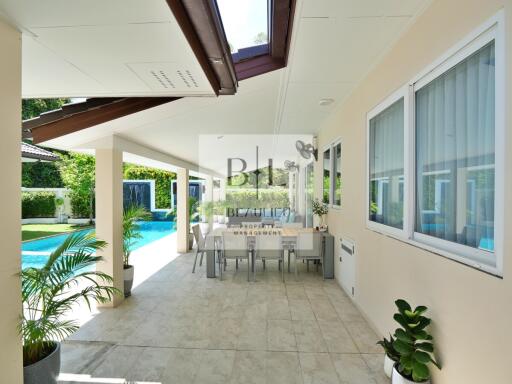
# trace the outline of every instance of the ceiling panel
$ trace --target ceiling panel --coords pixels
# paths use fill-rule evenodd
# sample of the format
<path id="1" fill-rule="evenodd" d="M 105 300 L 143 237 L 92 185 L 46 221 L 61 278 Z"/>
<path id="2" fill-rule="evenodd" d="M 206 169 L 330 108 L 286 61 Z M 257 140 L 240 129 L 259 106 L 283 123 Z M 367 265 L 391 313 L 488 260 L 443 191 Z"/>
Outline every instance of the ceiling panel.
<path id="1" fill-rule="evenodd" d="M 429 0 L 304 0 L 302 17 L 365 17 L 388 16 L 411 16 L 417 13 Z"/>

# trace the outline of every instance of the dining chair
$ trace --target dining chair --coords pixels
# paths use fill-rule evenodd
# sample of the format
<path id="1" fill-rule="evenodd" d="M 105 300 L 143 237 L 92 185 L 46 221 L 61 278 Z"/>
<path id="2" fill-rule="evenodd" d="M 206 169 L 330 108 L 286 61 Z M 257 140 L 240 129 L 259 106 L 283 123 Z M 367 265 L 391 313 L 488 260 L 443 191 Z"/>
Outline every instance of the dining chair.
<path id="1" fill-rule="evenodd" d="M 253 280 L 257 279 L 256 278 L 256 265 L 255 260 L 260 259 L 264 263 L 268 260 L 278 260 L 279 270 L 281 270 L 283 283 L 284 281 L 284 252 L 282 238 L 280 235 L 268 234 L 266 235 L 256 235 L 255 238 L 254 254 L 253 269 Z"/>
<path id="2" fill-rule="evenodd" d="M 296 246 L 294 250 L 295 258 L 295 276 L 297 280 L 298 275 L 297 268 L 297 264 L 299 260 L 306 260 L 307 265 L 309 271 L 309 261 L 314 260 L 318 260 L 322 267 L 322 276 L 324 276 L 323 249 L 323 237 L 322 233 L 316 232 L 299 232 L 297 238 Z M 317 271 L 318 269 L 318 263 L 317 265 Z"/>
<path id="3" fill-rule="evenodd" d="M 204 254 L 206 251 L 205 242 L 205 238 L 203 235 L 199 224 L 197 224 L 192 227 L 193 234 L 197 245 L 196 250 L 194 263 L 192 273 L 195 273 L 196 266 L 197 260 L 199 253 L 201 254 L 200 263 L 200 267 L 202 264 Z"/>
<path id="4" fill-rule="evenodd" d="M 287 252 L 288 260 L 288 272 L 290 272 L 290 264 L 291 254 L 295 252 L 294 251 L 295 241 L 291 240 L 286 240 L 284 243 L 284 248 Z M 300 229 L 304 228 L 303 223 L 299 222 L 294 222 L 292 223 L 282 223 L 282 228 Z"/>
<path id="5" fill-rule="evenodd" d="M 248 247 L 247 236 L 242 234 L 235 234 L 227 231 L 222 233 L 222 249 L 221 256 L 219 260 L 220 279 L 222 280 L 224 267 L 228 259 L 247 259 L 248 281 L 250 281 L 250 261 L 249 263 L 250 253 Z"/>

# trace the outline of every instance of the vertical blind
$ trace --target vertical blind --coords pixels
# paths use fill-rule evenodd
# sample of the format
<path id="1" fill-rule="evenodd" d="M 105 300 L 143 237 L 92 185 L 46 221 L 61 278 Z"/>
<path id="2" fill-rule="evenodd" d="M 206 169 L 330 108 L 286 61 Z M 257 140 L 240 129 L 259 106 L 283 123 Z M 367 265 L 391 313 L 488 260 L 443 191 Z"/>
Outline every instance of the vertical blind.
<path id="1" fill-rule="evenodd" d="M 369 217 L 371 221 L 401 229 L 403 228 L 404 197 L 404 99 L 402 98 L 370 120 L 369 127 L 369 148 L 370 198 Z"/>
<path id="2" fill-rule="evenodd" d="M 495 148 L 495 64 L 494 43 L 493 41 L 446 72 L 415 92 L 416 128 L 416 195 L 415 230 L 420 233 L 472 247 L 490 251 L 494 250 L 494 186 Z M 490 265 L 493 259 L 489 257 Z"/>

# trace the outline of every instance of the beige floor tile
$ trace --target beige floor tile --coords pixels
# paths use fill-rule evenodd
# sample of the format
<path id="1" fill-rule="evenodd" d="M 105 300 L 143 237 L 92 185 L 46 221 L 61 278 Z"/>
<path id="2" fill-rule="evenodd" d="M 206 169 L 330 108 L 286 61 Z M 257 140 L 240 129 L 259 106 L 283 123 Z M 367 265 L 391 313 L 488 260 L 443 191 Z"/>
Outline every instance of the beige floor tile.
<path id="1" fill-rule="evenodd" d="M 301 353 L 299 355 L 303 379 L 303 384 L 337 384 L 339 383 L 337 374 L 328 353 Z"/>
<path id="2" fill-rule="evenodd" d="M 365 321 L 358 321 L 356 322 L 344 322 L 345 326 L 352 337 L 358 348 L 360 353 L 380 353 L 383 349 L 378 345 L 376 344 L 379 339 L 378 337 Z"/>
<path id="3" fill-rule="evenodd" d="M 267 305 L 267 319 L 290 320 L 291 318 L 290 310 L 288 300 L 284 294 L 279 298 L 274 298 L 270 299 Z"/>
<path id="4" fill-rule="evenodd" d="M 315 316 L 317 320 L 322 321 L 335 321 L 340 320 L 338 316 L 335 309 L 327 297 L 319 298 L 310 301 L 311 307 Z"/>
<path id="5" fill-rule="evenodd" d="M 188 384 L 193 383 L 201 364 L 202 354 L 198 350 L 188 349 L 179 349 L 172 348 L 163 350 L 162 353 L 166 353 L 167 359 L 167 366 L 161 377 L 162 384 Z"/>
<path id="6" fill-rule="evenodd" d="M 331 359 L 338 374 L 341 384 L 376 384 L 368 367 L 360 354 L 331 354 Z"/>
<path id="7" fill-rule="evenodd" d="M 265 384 L 266 355 L 266 351 L 237 351 L 236 354 L 230 384 Z"/>
<path id="8" fill-rule="evenodd" d="M 363 354 L 361 355 L 364 360 L 369 368 L 371 372 L 373 377 L 377 384 L 388 384 L 390 380 L 384 373 L 383 367 L 384 353 L 380 353 L 378 354 Z"/>
<path id="9" fill-rule="evenodd" d="M 215 350 L 205 350 L 201 352 L 202 356 L 198 372 L 194 379 L 194 383 L 201 384 L 215 384 L 217 383 L 222 384 L 229 383 L 232 374 L 235 356 L 235 351 Z"/>
<path id="10" fill-rule="evenodd" d="M 324 340 L 327 346 L 329 352 L 338 353 L 355 353 L 359 352 L 350 335 L 346 329 L 341 321 L 318 321 Z"/>
<path id="11" fill-rule="evenodd" d="M 298 354 L 297 352 L 267 352 L 266 355 L 265 368 L 265 380 L 267 384 L 303 384 Z"/>
<path id="12" fill-rule="evenodd" d="M 289 299 L 289 306 L 292 320 L 316 320 L 316 318 L 309 302 L 309 300 L 303 299 Z"/>
<path id="13" fill-rule="evenodd" d="M 293 327 L 292 320 L 267 320 L 267 350 L 272 351 L 295 351 L 297 350 L 295 337 Z"/>
<path id="14" fill-rule="evenodd" d="M 316 320 L 297 320 L 293 322 L 294 332 L 298 351 L 303 352 L 327 352 L 327 346 L 324 340 L 319 326 Z"/>
<path id="15" fill-rule="evenodd" d="M 237 350 L 267 350 L 267 325 L 266 320 L 242 320 L 240 330 L 237 343 Z"/>

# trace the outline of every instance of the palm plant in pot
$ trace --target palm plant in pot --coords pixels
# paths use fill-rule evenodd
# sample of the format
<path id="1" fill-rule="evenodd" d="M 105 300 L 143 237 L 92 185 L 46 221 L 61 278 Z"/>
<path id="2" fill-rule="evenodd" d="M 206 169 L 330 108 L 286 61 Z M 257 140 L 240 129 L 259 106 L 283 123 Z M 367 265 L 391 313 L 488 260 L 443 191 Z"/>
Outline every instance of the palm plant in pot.
<path id="1" fill-rule="evenodd" d="M 414 309 L 404 300 L 398 299 L 395 303 L 399 311 L 394 316 L 394 318 L 402 327 L 395 330 L 393 346 L 399 355 L 399 359 L 393 368 L 392 379 L 392 384 L 430 383 L 430 370 L 429 365 L 433 364 L 439 369 L 441 369 L 440 365 L 435 359 L 433 355 L 434 350 L 433 337 L 428 333 L 426 329 L 430 324 L 432 320 L 422 315 L 427 311 L 427 307 L 423 306 L 419 306 Z"/>
<path id="2" fill-rule="evenodd" d="M 381 346 L 384 350 L 385 354 L 384 359 L 384 371 L 387 377 L 391 378 L 393 367 L 399 360 L 400 356 L 398 352 L 395 349 L 393 344 L 396 340 L 390 334 L 389 340 L 384 337 L 384 338 L 376 343 Z"/>
<path id="3" fill-rule="evenodd" d="M 144 207 L 133 205 L 124 210 L 123 217 L 123 256 L 124 278 L 124 296 L 128 298 L 131 294 L 131 290 L 133 285 L 134 271 L 134 267 L 128 262 L 131 255 L 131 250 L 136 240 L 141 238 L 139 221 L 149 219 L 151 215 Z"/>
<path id="4" fill-rule="evenodd" d="M 69 318 L 70 312 L 79 304 L 85 302 L 90 308 L 92 302 L 103 303 L 111 301 L 118 292 L 112 285 L 112 278 L 107 274 L 95 271 L 95 264 L 103 259 L 99 256 L 95 256 L 95 252 L 105 247 L 107 243 L 95 239 L 93 234 L 76 233 L 69 236 L 56 250 L 52 252 L 44 266 L 40 268 L 31 267 L 23 269 L 21 273 L 23 309 L 19 329 L 23 342 L 24 384 L 51 384 L 56 383 L 60 368 L 60 341 L 74 332 L 79 328 L 77 322 Z"/>

